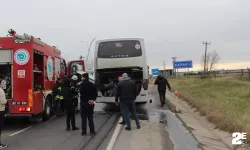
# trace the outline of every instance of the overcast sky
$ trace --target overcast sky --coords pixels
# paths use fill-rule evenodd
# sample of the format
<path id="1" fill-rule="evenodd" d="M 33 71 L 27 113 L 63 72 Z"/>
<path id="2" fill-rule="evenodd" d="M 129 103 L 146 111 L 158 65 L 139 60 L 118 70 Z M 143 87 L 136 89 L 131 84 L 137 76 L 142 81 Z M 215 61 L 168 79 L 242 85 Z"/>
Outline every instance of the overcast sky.
<path id="1" fill-rule="evenodd" d="M 221 58 L 220 63 L 229 68 L 236 64 L 242 64 L 236 67 L 247 67 L 250 61 L 250 0 L 90 0 L 92 1 L 83 0 L 0 0 L 0 35 L 5 36 L 10 28 L 15 29 L 19 34 L 27 33 L 41 38 L 43 41 L 55 46 L 62 50 L 67 60 L 75 59 L 82 55 L 86 55 L 88 46 L 93 38 L 102 39 L 106 38 L 127 37 L 139 37 L 145 39 L 148 60 L 148 64 L 152 67 L 160 67 L 165 59 L 167 65 L 171 65 L 171 56 L 177 56 L 179 60 L 192 60 L 196 66 L 200 67 L 200 61 L 204 51 L 204 45 L 202 41 L 212 42 L 207 51 L 217 51 Z M 93 43 L 92 52 L 94 47 Z"/>

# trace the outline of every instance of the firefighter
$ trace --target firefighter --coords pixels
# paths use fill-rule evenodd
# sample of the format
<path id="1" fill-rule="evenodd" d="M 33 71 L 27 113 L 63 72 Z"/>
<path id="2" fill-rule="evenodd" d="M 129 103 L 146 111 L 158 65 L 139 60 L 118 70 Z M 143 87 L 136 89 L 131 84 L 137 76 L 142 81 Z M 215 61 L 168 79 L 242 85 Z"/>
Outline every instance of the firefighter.
<path id="1" fill-rule="evenodd" d="M 53 97 L 55 102 L 55 106 L 57 115 L 57 117 L 61 117 L 62 116 L 61 112 L 62 108 L 62 102 L 63 98 L 62 93 L 62 86 L 63 80 L 62 78 L 58 78 L 55 84 L 54 83 L 53 92 Z"/>
<path id="2" fill-rule="evenodd" d="M 70 121 L 71 123 L 72 130 L 76 130 L 80 129 L 76 127 L 75 122 L 75 109 L 74 100 L 73 96 L 75 91 L 72 91 L 71 87 L 70 83 L 71 85 L 70 79 L 65 79 L 64 82 L 63 86 L 62 93 L 64 99 L 63 103 L 64 101 L 64 106 L 66 113 L 66 127 L 67 125 L 66 130 L 69 131 L 70 131 Z"/>
<path id="3" fill-rule="evenodd" d="M 75 75 L 74 75 L 70 78 L 72 79 L 71 84 L 71 90 L 73 94 L 73 103 L 74 101 L 75 112 L 79 112 L 78 105 L 78 100 L 79 96 L 78 92 L 79 94 L 79 89 L 77 85 L 77 83 L 78 77 Z"/>
<path id="4" fill-rule="evenodd" d="M 95 134 L 95 129 L 94 124 L 93 117 L 95 102 L 94 102 L 96 99 L 98 95 L 97 88 L 96 90 L 95 84 L 94 84 L 89 81 L 89 77 L 88 73 L 83 73 L 81 79 L 82 79 L 82 83 L 80 85 L 80 97 L 81 101 L 80 102 L 81 109 L 82 127 L 82 135 L 86 135 L 87 131 L 87 118 L 89 122 L 90 133 L 92 134 Z"/>

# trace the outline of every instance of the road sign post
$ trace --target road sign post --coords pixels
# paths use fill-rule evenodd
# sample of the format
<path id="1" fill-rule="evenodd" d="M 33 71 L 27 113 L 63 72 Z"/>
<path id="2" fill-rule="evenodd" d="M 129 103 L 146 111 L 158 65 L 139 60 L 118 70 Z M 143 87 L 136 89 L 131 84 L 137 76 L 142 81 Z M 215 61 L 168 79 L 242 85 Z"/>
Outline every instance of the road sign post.
<path id="1" fill-rule="evenodd" d="M 181 69 L 188 69 L 188 73 L 189 72 L 189 68 L 193 68 L 193 65 L 192 60 L 187 60 L 185 61 L 174 61 L 173 64 L 173 68 L 176 69 L 177 69 L 178 73 L 177 82 L 177 91 L 178 91 L 179 77 L 179 71 L 178 70 Z"/>

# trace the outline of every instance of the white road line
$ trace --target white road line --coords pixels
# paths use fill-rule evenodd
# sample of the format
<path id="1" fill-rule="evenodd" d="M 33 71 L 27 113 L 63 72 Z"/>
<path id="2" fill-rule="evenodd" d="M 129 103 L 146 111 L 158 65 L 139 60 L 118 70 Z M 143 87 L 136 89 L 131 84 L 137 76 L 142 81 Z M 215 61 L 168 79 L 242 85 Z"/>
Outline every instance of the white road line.
<path id="1" fill-rule="evenodd" d="M 11 134 L 8 136 L 13 136 L 25 131 L 33 127 L 34 126 L 30 126 L 28 127 L 27 127 L 21 130 Z"/>
<path id="2" fill-rule="evenodd" d="M 111 138 L 107 147 L 106 150 L 112 150 L 119 135 L 123 126 L 124 125 L 120 125 L 119 122 L 123 121 L 122 120 L 122 117 L 120 117 L 119 121 Z"/>

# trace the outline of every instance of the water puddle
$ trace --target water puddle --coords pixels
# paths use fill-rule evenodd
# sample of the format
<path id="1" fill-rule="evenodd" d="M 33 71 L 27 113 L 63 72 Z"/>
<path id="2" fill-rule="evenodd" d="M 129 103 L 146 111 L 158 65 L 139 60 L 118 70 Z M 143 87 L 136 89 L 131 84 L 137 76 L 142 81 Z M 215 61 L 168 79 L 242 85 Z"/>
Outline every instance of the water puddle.
<path id="1" fill-rule="evenodd" d="M 174 145 L 174 149 L 177 150 L 199 150 L 201 149 L 197 146 L 199 145 L 190 132 L 184 127 L 182 123 L 176 116 L 176 115 L 169 110 L 154 109 L 150 109 L 143 112 L 139 112 L 138 117 L 139 115 L 139 119 L 144 120 L 148 120 L 152 122 L 161 123 L 165 124 L 166 126 L 166 130 L 169 134 L 171 140 Z"/>

